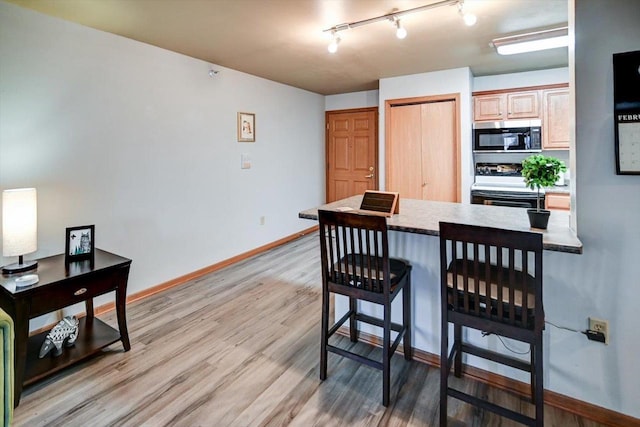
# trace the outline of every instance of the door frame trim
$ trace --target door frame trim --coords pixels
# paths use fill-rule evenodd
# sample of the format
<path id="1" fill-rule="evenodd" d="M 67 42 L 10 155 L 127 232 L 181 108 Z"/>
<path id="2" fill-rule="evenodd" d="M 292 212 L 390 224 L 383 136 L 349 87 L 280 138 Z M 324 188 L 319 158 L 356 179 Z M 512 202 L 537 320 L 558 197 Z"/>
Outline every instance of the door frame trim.
<path id="1" fill-rule="evenodd" d="M 377 105 L 373 107 L 366 107 L 349 109 L 331 110 L 326 110 L 325 113 L 325 186 L 325 203 L 328 203 L 327 199 L 329 192 L 329 176 L 328 178 L 329 164 L 328 160 L 329 156 L 329 115 L 333 114 L 367 112 L 375 112 L 374 118 L 375 132 L 375 156 L 376 178 L 376 189 L 379 188 L 379 174 L 378 176 L 379 168 L 379 109 Z"/>
<path id="2" fill-rule="evenodd" d="M 461 184 L 462 180 L 461 157 L 461 149 L 460 106 L 460 93 L 445 94 L 385 100 L 385 188 L 389 181 L 390 161 L 389 154 L 390 152 L 389 145 L 391 129 L 391 108 L 395 106 L 413 105 L 436 102 L 455 101 L 455 144 L 457 172 L 456 180 L 457 196 L 458 203 L 462 202 L 462 193 Z"/>

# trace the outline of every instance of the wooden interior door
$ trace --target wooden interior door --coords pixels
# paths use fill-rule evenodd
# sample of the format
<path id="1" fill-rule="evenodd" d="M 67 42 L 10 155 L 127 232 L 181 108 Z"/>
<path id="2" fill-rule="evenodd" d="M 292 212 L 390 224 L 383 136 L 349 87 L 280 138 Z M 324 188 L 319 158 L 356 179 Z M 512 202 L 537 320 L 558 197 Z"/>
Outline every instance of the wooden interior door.
<path id="1" fill-rule="evenodd" d="M 327 166 L 326 187 L 327 203 L 363 193 L 367 190 L 374 190 L 378 188 L 377 165 L 378 128 L 377 124 L 378 108 L 368 108 L 367 109 L 332 111 L 326 113 L 327 132 L 326 139 L 326 160 Z"/>
<path id="2" fill-rule="evenodd" d="M 460 179 L 460 163 L 458 121 L 458 107 L 459 103 L 457 95 L 449 95 L 442 97 L 429 97 L 387 101 L 386 112 L 386 190 L 399 192 L 401 197 L 427 200 L 459 202 L 461 198 Z"/>

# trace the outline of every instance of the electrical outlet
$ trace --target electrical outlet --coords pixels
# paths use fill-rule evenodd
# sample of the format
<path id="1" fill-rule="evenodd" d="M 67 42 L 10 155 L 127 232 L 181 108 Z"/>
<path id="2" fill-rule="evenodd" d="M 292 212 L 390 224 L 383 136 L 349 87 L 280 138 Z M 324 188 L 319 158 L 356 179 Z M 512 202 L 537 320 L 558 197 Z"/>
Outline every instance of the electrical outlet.
<path id="1" fill-rule="evenodd" d="M 607 320 L 598 319 L 591 317 L 589 319 L 589 330 L 599 332 L 603 334 L 605 338 L 605 344 L 609 344 L 609 325 Z"/>
<path id="2" fill-rule="evenodd" d="M 265 216 L 261 216 L 260 219 L 260 225 L 265 225 L 266 221 L 266 217 Z"/>

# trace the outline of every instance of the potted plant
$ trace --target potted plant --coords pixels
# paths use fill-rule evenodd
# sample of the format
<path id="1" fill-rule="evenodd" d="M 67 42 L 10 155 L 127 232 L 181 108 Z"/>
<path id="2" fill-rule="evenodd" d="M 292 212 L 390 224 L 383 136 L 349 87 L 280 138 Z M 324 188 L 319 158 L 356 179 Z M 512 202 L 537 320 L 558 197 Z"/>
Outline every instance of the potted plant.
<path id="1" fill-rule="evenodd" d="M 528 209 L 527 211 L 531 227 L 543 229 L 547 228 L 550 212 L 549 210 L 540 209 L 540 188 L 553 186 L 559 178 L 561 173 L 566 171 L 566 167 L 563 161 L 556 158 L 540 154 L 536 154 L 529 157 L 522 161 L 522 175 L 527 186 L 532 189 L 537 191 L 537 204 L 536 209 Z"/>

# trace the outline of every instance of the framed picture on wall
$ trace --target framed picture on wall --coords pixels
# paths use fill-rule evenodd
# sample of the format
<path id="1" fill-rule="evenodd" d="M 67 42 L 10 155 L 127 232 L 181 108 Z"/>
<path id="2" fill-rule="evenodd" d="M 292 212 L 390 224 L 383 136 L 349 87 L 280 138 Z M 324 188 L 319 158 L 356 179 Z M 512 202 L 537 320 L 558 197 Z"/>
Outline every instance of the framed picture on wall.
<path id="1" fill-rule="evenodd" d="M 640 51 L 613 54 L 614 80 L 614 108 L 616 173 L 620 175 L 640 175 Z"/>
<path id="2" fill-rule="evenodd" d="M 255 142 L 255 114 L 251 113 L 237 112 L 237 124 L 238 142 Z"/>
<path id="3" fill-rule="evenodd" d="M 95 225 L 86 225 L 84 226 L 70 227 L 66 228 L 65 255 L 65 262 L 68 263 L 79 260 L 94 259 L 95 248 L 94 244 L 95 240 Z"/>

